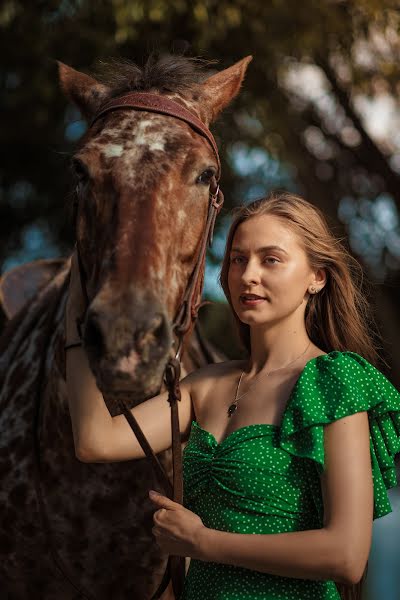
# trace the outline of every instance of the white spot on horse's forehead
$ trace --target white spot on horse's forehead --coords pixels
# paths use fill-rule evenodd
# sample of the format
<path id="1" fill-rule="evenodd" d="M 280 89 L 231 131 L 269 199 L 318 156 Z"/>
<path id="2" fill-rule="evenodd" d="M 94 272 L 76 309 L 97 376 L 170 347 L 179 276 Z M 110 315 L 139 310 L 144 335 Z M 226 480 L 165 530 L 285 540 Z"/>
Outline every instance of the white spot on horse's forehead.
<path id="1" fill-rule="evenodd" d="M 165 140 L 165 130 L 164 132 L 160 129 L 156 131 L 146 132 L 152 122 L 151 118 L 147 120 L 140 121 L 135 132 L 134 143 L 138 145 L 143 145 L 147 147 L 151 151 L 164 150 Z"/>
<path id="2" fill-rule="evenodd" d="M 123 152 L 123 146 L 119 144 L 108 144 L 103 150 L 103 155 L 108 158 L 117 157 L 121 156 Z"/>
<path id="3" fill-rule="evenodd" d="M 122 157 L 130 164 L 135 160 L 140 159 L 144 151 L 154 152 L 158 151 L 163 152 L 165 148 L 166 136 L 170 129 L 166 123 L 164 128 L 161 123 L 156 129 L 154 126 L 154 118 L 150 116 L 149 118 L 144 118 L 138 121 L 127 116 L 119 121 L 118 127 L 107 128 L 103 131 L 106 137 L 103 141 L 102 136 L 97 139 L 91 141 L 87 146 L 93 148 L 97 147 L 106 158 Z M 122 131 L 125 133 L 123 142 L 121 136 Z M 127 131 L 131 133 L 131 136 L 126 136 Z"/>

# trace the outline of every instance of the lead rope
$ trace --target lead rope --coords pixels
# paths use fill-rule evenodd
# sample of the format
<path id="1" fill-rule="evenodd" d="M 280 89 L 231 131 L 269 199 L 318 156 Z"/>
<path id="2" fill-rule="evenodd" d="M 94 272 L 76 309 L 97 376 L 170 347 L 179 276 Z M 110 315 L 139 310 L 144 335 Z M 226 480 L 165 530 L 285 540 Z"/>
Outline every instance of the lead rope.
<path id="1" fill-rule="evenodd" d="M 183 503 L 183 481 L 181 444 L 177 401 L 181 399 L 179 382 L 181 369 L 179 360 L 175 358 L 170 358 L 166 366 L 164 378 L 169 393 L 168 398 L 171 410 L 172 451 L 173 457 L 173 482 L 172 486 L 164 470 L 132 413 L 126 405 L 125 401 L 121 398 L 122 411 L 138 440 L 147 457 L 151 460 L 154 469 L 168 497 L 181 504 Z M 185 576 L 185 557 L 169 555 L 165 572 L 159 586 L 152 596 L 150 600 L 159 600 L 172 578 L 172 583 L 175 599 L 179 599 L 182 593 Z"/>

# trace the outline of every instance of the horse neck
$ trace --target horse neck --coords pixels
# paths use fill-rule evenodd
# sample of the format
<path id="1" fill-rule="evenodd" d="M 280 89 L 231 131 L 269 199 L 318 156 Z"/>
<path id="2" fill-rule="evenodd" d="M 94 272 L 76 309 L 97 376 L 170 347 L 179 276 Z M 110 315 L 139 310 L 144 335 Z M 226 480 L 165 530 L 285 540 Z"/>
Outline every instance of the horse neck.
<path id="1" fill-rule="evenodd" d="M 32 301 L 26 304 L 7 325 L 1 340 L 0 380 L 6 382 L 2 387 L 2 397 L 8 398 L 23 384 L 17 374 L 24 371 L 29 366 L 29 379 L 26 383 L 30 389 L 40 384 L 39 379 L 43 361 L 43 372 L 44 378 L 48 377 L 58 350 L 64 338 L 64 321 L 63 317 L 67 293 L 66 282 L 69 267 L 65 266 L 52 281 L 41 289 Z"/>

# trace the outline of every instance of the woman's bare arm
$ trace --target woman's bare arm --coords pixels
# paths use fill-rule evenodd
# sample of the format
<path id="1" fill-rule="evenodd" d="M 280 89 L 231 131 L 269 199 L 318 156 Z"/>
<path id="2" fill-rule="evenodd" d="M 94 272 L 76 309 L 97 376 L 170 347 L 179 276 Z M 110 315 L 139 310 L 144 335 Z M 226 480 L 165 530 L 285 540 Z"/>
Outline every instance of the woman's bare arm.
<path id="1" fill-rule="evenodd" d="M 86 462 L 110 462 L 136 459 L 145 457 L 143 450 L 128 423 L 123 415 L 111 417 L 88 364 L 86 353 L 80 348 L 74 348 L 67 352 L 67 391 L 76 455 L 79 460 Z M 151 447 L 156 454 L 169 448 L 172 442 L 170 415 L 170 406 L 168 400 L 168 392 L 164 392 L 134 407 L 131 411 L 138 422 Z M 190 375 L 180 382 L 181 400 L 178 404 L 180 430 L 183 441 L 188 438 L 191 421 L 193 418 L 190 391 Z"/>
<path id="2" fill-rule="evenodd" d="M 76 455 L 78 459 L 87 462 L 112 462 L 143 458 L 145 455 L 136 437 L 123 415 L 111 417 L 88 363 L 85 351 L 80 347 L 68 349 L 66 359 L 66 373 L 67 391 Z M 170 416 L 170 406 L 168 402 L 168 391 L 152 398 L 133 408 L 132 412 L 153 450 L 156 454 L 169 448 L 172 443 Z M 75 252 L 71 264 L 71 277 L 66 312 L 66 343 L 77 342 L 76 317 L 84 311 L 84 302 L 80 282 Z M 178 404 L 180 431 L 184 441 L 188 436 L 191 422 L 194 417 L 191 399 L 191 373 L 180 382 L 181 400 Z"/>

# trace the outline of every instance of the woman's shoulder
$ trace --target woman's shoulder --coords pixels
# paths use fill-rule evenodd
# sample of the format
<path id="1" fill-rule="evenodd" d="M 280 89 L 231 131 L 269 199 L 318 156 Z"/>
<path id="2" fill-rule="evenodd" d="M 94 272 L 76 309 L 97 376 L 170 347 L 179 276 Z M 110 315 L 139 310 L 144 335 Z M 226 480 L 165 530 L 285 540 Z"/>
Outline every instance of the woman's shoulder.
<path id="1" fill-rule="evenodd" d="M 365 358 L 361 355 L 353 351 L 347 350 L 334 350 L 329 352 L 317 355 L 310 359 L 305 366 L 305 371 L 310 373 L 317 374 L 323 380 L 324 376 L 346 380 L 350 377 L 353 382 L 360 379 L 364 379 L 367 376 L 371 376 L 384 378 L 383 373 Z"/>
<path id="2" fill-rule="evenodd" d="M 320 418 L 323 413 L 327 418 L 325 422 L 330 420 L 333 414 L 345 413 L 349 409 L 358 409 L 354 412 L 364 410 L 364 406 L 375 406 L 380 404 L 383 398 L 390 398 L 398 409 L 399 401 L 399 393 L 393 385 L 382 372 L 364 357 L 354 351 L 342 350 L 344 351 L 335 350 L 315 357 L 307 362 L 294 388 L 289 410 L 294 414 L 301 413 L 303 420 L 310 421 L 315 417 Z"/>

